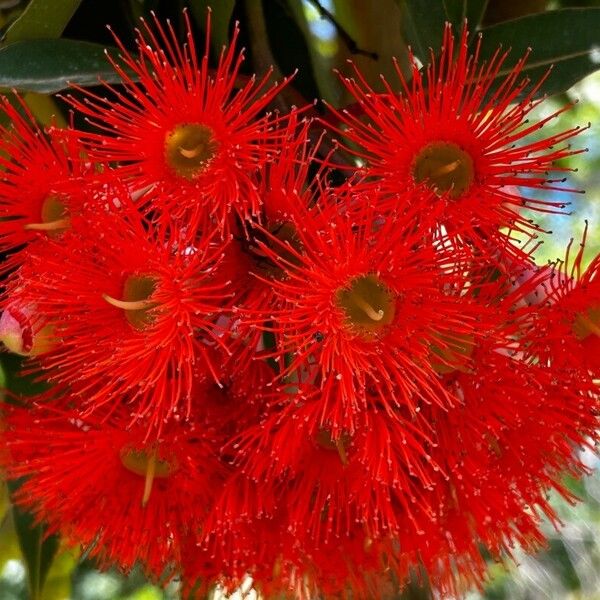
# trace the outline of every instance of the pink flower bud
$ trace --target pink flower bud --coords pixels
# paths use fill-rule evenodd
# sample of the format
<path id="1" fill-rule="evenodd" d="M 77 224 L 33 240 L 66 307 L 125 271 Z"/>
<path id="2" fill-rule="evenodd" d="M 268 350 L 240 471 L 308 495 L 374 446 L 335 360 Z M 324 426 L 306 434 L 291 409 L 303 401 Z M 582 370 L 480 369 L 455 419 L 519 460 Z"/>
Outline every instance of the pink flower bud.
<path id="1" fill-rule="evenodd" d="M 7 306 L 0 317 L 0 339 L 9 351 L 25 356 L 34 356 L 47 352 L 53 345 L 50 326 L 28 306 L 14 302 Z"/>

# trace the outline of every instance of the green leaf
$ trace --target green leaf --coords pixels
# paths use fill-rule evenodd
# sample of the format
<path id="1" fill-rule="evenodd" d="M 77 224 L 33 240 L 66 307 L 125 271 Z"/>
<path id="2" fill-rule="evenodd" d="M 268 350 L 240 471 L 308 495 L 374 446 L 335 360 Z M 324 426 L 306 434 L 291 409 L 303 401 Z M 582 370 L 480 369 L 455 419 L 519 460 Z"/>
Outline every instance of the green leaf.
<path id="1" fill-rule="evenodd" d="M 71 591 L 72 585 L 71 586 L 72 575 L 78 561 L 78 552 L 73 549 L 61 551 L 53 562 L 51 567 L 48 572 L 42 595 L 41 600 L 68 600 L 72 595 Z"/>
<path id="2" fill-rule="evenodd" d="M 62 128 L 66 128 L 68 123 L 58 108 L 56 102 L 51 96 L 33 92 L 29 92 L 23 95 L 23 99 L 26 103 L 34 116 L 38 122 L 46 126 L 52 123 L 56 126 Z"/>
<path id="3" fill-rule="evenodd" d="M 555 94 L 566 90 L 585 76 L 597 70 L 600 66 L 600 8 L 569 8 L 531 15 L 493 25 L 482 30 L 481 60 L 491 57 L 500 45 L 512 49 L 498 76 L 504 78 L 530 46 L 533 50 L 522 73 L 536 83 L 552 65 L 552 71 L 540 90 L 540 94 Z"/>
<path id="4" fill-rule="evenodd" d="M 99 78 L 109 83 L 120 82 L 119 78 L 105 56 L 105 47 L 99 44 L 66 39 L 37 40 L 18 42 L 0 49 L 0 87 L 5 88 L 44 93 L 54 93 L 66 88 L 70 82 L 83 86 L 98 85 Z M 118 52 L 116 48 L 108 49 L 115 57 Z"/>
<path id="5" fill-rule="evenodd" d="M 15 528 L 17 534 L 22 555 L 27 569 L 30 594 L 31 600 L 41 600 L 45 581 L 54 558 L 59 548 L 59 538 L 55 535 L 46 535 L 46 528 L 44 524 L 36 523 L 32 515 L 13 505 L 13 516 Z M 12 494 L 19 488 L 19 481 L 12 481 L 8 483 Z"/>
<path id="6" fill-rule="evenodd" d="M 140 18 L 148 17 L 152 11 L 157 11 L 159 2 L 159 0 L 129 0 L 130 12 L 134 27 L 138 26 L 138 22 Z"/>
<path id="7" fill-rule="evenodd" d="M 220 0 L 216 2 L 213 0 L 190 0 L 189 5 L 196 22 L 203 32 L 206 33 L 207 10 L 210 6 L 212 11 L 211 18 L 211 45 L 214 52 L 218 55 L 224 45 L 228 45 L 228 39 L 229 27 L 235 4 L 235 0 Z"/>
<path id="8" fill-rule="evenodd" d="M 293 83 L 294 87 L 309 101 L 319 96 L 319 91 L 310 66 L 311 60 L 309 47 L 303 30 L 292 12 L 287 10 L 287 4 L 269 1 L 262 3 L 269 45 L 277 65 L 284 76 L 288 76 L 294 72 L 299 65 L 305 65 L 306 68 L 299 69 Z"/>
<path id="9" fill-rule="evenodd" d="M 397 59 L 399 67 L 405 75 L 409 74 L 407 41 L 399 33 L 402 22 L 402 12 L 397 0 L 378 0 L 378 2 L 365 2 L 361 0 L 333 0 L 333 5 L 335 17 L 339 24 L 362 52 L 358 53 L 345 41 L 339 40 L 339 52 L 335 58 L 334 66 L 346 75 L 354 76 L 347 63 L 347 58 L 352 61 L 365 79 L 375 91 L 384 91 L 381 75 L 393 85 L 398 81 L 393 59 Z M 344 90 L 338 105 L 344 106 L 356 100 Z M 326 74 L 330 79 L 332 75 Z"/>
<path id="10" fill-rule="evenodd" d="M 9 403 L 13 403 L 16 398 L 35 395 L 47 390 L 50 386 L 44 381 L 38 381 L 35 374 L 31 373 L 24 375 L 22 371 L 24 364 L 25 358 L 12 353 L 2 353 L 0 356 L 0 366 L 2 370 L 2 389 L 3 393 L 0 399 Z M 4 390 L 8 390 L 12 393 L 7 396 Z"/>
<path id="11" fill-rule="evenodd" d="M 9 28 L 4 38 L 4 43 L 12 43 L 25 40 L 60 38 L 66 26 L 81 3 L 81 0 L 39 0 L 31 0 L 21 15 Z"/>
<path id="12" fill-rule="evenodd" d="M 8 561 L 13 560 L 22 561 L 22 555 L 19 546 L 18 537 L 15 530 L 13 517 L 12 516 L 12 511 L 10 511 L 10 504 L 7 499 L 7 510 L 0 525 L 0 571 L 2 571 Z"/>
<path id="13" fill-rule="evenodd" d="M 403 33 L 407 43 L 411 45 L 416 56 L 423 62 L 429 62 L 429 49 L 432 48 L 435 54 L 439 54 L 443 38 L 444 24 L 449 21 L 454 27 L 455 31 L 460 30 L 466 18 L 469 29 L 472 35 L 482 20 L 487 4 L 487 0 L 397 0 L 402 10 L 402 21 Z"/>
<path id="14" fill-rule="evenodd" d="M 596 6 L 596 7 L 600 6 L 600 0 L 559 0 L 558 4 L 562 7 L 569 7 Z"/>
<path id="15" fill-rule="evenodd" d="M 461 15 L 458 21 L 453 19 L 452 23 L 459 24 L 461 23 L 466 18 L 470 33 L 473 35 L 482 21 L 488 4 L 488 0 L 465 0 L 459 3 L 462 4 L 463 8 Z"/>
<path id="16" fill-rule="evenodd" d="M 414 53 L 422 62 L 428 62 L 430 47 L 437 53 L 442 41 L 444 23 L 449 18 L 442 2 L 432 2 L 428 0 L 398 0 L 402 10 L 402 27 L 405 40 L 411 46 Z"/>

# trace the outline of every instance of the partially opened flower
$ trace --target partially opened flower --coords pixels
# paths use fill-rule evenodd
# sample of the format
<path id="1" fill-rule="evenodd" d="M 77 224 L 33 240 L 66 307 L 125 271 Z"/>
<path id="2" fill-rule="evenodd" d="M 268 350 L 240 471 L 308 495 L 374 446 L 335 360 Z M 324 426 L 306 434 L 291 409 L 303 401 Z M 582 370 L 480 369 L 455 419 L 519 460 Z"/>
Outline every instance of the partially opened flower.
<path id="1" fill-rule="evenodd" d="M 214 243 L 208 238 L 192 247 L 182 242 L 175 231 L 150 233 L 135 211 L 100 212 L 92 222 L 92 231 L 48 241 L 38 252 L 32 252 L 7 291 L 7 298 L 18 298 L 26 305 L 35 306 L 38 312 L 53 328 L 55 346 L 39 358 L 49 380 L 76 386 L 82 404 L 92 410 L 104 405 L 117 406 L 125 396 L 130 400 L 133 418 L 145 417 L 151 424 L 160 427 L 165 419 L 177 413 L 190 414 L 192 387 L 199 373 L 216 382 L 220 375 L 213 362 L 215 348 L 228 352 L 226 330 L 216 322 L 232 301 L 232 288 L 227 274 L 219 269 L 223 243 Z"/>
<path id="2" fill-rule="evenodd" d="M 266 110 L 282 85 L 269 86 L 270 72 L 257 82 L 253 77 L 241 85 L 239 69 L 244 56 L 235 49 L 239 32 L 236 27 L 229 47 L 221 52 L 216 70 L 209 69 L 209 32 L 203 55 L 199 60 L 188 16 L 185 12 L 187 45 L 181 47 L 170 24 L 165 28 L 155 19 L 153 28 L 144 22 L 137 40 L 139 56 L 135 58 L 117 41 L 122 52 L 124 65 L 112 62 L 121 79 L 125 90 L 107 87 L 113 98 L 104 97 L 85 90 L 83 100 L 70 99 L 71 103 L 103 132 L 98 134 L 80 132 L 90 153 L 105 162 L 118 161 L 120 170 L 135 190 L 149 190 L 145 198 L 157 219 L 184 218 L 193 232 L 198 225 L 214 221 L 223 230 L 228 230 L 235 215 L 245 219 L 257 214 L 262 204 L 251 175 L 270 157 L 279 134 Z M 206 28 L 210 33 L 210 12 Z"/>
<path id="3" fill-rule="evenodd" d="M 508 53 L 500 49 L 487 61 L 479 61 L 480 38 L 471 54 L 466 26 L 456 42 L 451 27 L 447 23 L 440 57 L 422 70 L 411 56 L 410 79 L 396 66 L 399 84 L 396 88 L 385 80 L 386 92 L 375 92 L 355 67 L 356 80 L 343 77 L 342 81 L 359 105 L 355 113 L 332 110 L 344 126 L 338 132 L 351 143 L 347 149 L 361 159 L 363 166 L 358 169 L 365 178 L 363 185 L 384 191 L 383 205 L 392 208 L 412 200 L 405 193 L 430 196 L 430 201 L 443 203 L 443 221 L 450 231 L 467 226 L 461 235 L 485 249 L 490 239 L 507 250 L 515 252 L 515 247 L 506 243 L 501 228 L 533 234 L 540 229 L 519 211 L 524 207 L 545 212 L 558 212 L 565 202 L 541 198 L 531 191 L 574 192 L 559 184 L 566 169 L 556 161 L 582 151 L 571 149 L 567 141 L 581 130 L 577 127 L 541 138 L 533 134 L 568 106 L 541 120 L 529 123 L 526 117 L 542 100 L 534 100 L 544 79 L 529 87 L 524 72 L 527 56 L 519 60 L 505 77 L 501 76 Z"/>
<path id="4" fill-rule="evenodd" d="M 15 408 L 8 411 L 6 425 L 2 433 L 3 443 L 2 465 L 11 478 L 26 477 L 15 497 L 16 503 L 32 512 L 37 519 L 47 521 L 51 531 L 59 531 L 70 543 L 80 544 L 105 565 L 116 564 L 128 571 L 139 561 L 146 570 L 156 578 L 162 576 L 167 567 L 173 568 L 181 559 L 181 540 L 202 527 L 215 492 L 222 484 L 227 469 L 218 459 L 219 440 L 206 428 L 191 420 L 186 423 L 174 423 L 164 428 L 161 438 L 147 441 L 147 427 L 141 422 L 128 429 L 129 416 L 126 411 L 116 411 L 110 418 L 95 416 L 82 417 L 79 411 L 38 406 L 30 410 Z"/>

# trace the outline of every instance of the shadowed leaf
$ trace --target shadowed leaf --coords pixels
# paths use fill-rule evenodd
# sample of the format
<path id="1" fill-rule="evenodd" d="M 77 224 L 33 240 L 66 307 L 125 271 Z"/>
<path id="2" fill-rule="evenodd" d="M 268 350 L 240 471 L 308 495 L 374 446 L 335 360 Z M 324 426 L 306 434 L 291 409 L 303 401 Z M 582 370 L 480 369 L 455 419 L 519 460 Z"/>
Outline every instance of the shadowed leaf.
<path id="1" fill-rule="evenodd" d="M 481 60 L 491 57 L 500 44 L 507 49 L 511 49 L 510 54 L 498 76 L 503 78 L 530 47 L 532 51 L 523 73 L 535 83 L 552 67 L 552 71 L 540 90 L 541 94 L 555 94 L 566 90 L 582 78 L 597 70 L 600 66 L 600 8 L 569 8 L 531 15 L 493 25 L 482 30 L 483 35 L 481 53 Z"/>
<path id="2" fill-rule="evenodd" d="M 459 30 L 466 18 L 471 33 L 475 32 L 483 17 L 488 0 L 445 0 L 432 2 L 431 0 L 396 0 L 402 10 L 402 25 L 403 33 L 407 43 L 410 44 L 416 56 L 423 62 L 429 62 L 430 47 L 437 55 L 441 47 L 444 27 L 445 22 L 451 22 L 455 30 Z"/>
<path id="3" fill-rule="evenodd" d="M 15 528 L 23 558 L 27 568 L 30 596 L 31 600 L 41 600 L 45 581 L 59 546 L 59 538 L 55 535 L 46 536 L 46 527 L 42 524 L 36 524 L 32 515 L 13 505 L 13 516 Z M 17 491 L 19 485 L 19 481 L 10 481 L 8 485 L 12 495 Z"/>
<path id="4" fill-rule="evenodd" d="M 208 7 L 211 7 L 211 46 L 216 54 L 220 53 L 222 47 L 228 44 L 228 36 L 229 26 L 234 8 L 235 4 L 235 0 L 219 0 L 218 2 L 207 0 L 190 0 L 190 8 L 196 22 L 205 34 L 207 14 Z"/>
<path id="5" fill-rule="evenodd" d="M 75 83 L 82 86 L 98 85 L 99 79 L 112 84 L 121 81 L 105 57 L 105 49 L 102 45 L 66 39 L 36 40 L 14 43 L 0 49 L 0 88 L 14 88 L 20 91 L 29 91 L 43 93 L 54 93 L 67 88 L 69 83 Z M 116 56 L 117 49 L 111 49 Z"/>
<path id="6" fill-rule="evenodd" d="M 45 0 L 31 0 L 23 12 L 15 21 L 8 30 L 4 38 L 4 43 L 12 43 L 25 40 L 59 38 L 80 4 L 82 0 L 53 0 L 49 2 Z"/>

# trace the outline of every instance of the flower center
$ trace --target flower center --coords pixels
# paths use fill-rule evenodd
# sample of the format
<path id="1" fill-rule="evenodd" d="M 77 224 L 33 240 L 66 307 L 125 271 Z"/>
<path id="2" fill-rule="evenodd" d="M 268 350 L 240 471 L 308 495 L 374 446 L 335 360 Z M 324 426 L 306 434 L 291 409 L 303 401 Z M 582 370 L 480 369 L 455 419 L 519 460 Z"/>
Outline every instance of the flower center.
<path id="1" fill-rule="evenodd" d="M 474 167 L 472 157 L 456 144 L 449 142 L 432 142 L 421 149 L 414 160 L 413 169 L 414 182 L 427 184 L 436 194 L 441 195 L 447 192 L 451 198 L 457 198 L 469 189 L 474 179 Z"/>
<path id="2" fill-rule="evenodd" d="M 175 472 L 178 468 L 178 463 L 173 459 L 169 460 L 158 457 L 158 449 L 156 446 L 149 449 L 136 449 L 128 446 L 121 449 L 120 454 L 120 460 L 124 467 L 131 472 L 145 478 L 144 489 L 142 500 L 142 506 L 146 506 L 151 494 L 154 479 L 159 478 L 167 478 Z"/>
<path id="3" fill-rule="evenodd" d="M 316 443 L 320 448 L 331 451 L 334 451 L 338 453 L 341 461 L 344 465 L 348 464 L 347 449 L 351 442 L 350 434 L 344 433 L 334 440 L 332 437 L 331 432 L 325 428 L 320 428 L 314 439 Z"/>
<path id="4" fill-rule="evenodd" d="M 112 305 L 125 311 L 125 317 L 135 329 L 142 330 L 152 323 L 153 317 L 150 310 L 157 305 L 150 298 L 154 291 L 156 286 L 156 282 L 155 278 L 147 275 L 138 275 L 127 277 L 124 286 L 122 300 L 116 299 L 106 294 L 102 294 L 103 299 Z"/>
<path id="5" fill-rule="evenodd" d="M 70 222 L 66 205 L 57 195 L 49 195 L 44 200 L 41 207 L 39 223 L 28 223 L 23 226 L 25 230 L 45 231 L 51 237 L 55 237 L 70 227 Z"/>
<path id="6" fill-rule="evenodd" d="M 392 322 L 395 314 L 395 304 L 393 296 L 386 286 L 375 275 L 365 275 L 352 280 L 349 285 L 337 291 L 336 296 L 336 303 L 345 313 L 347 323 L 365 337 L 370 338 Z"/>
<path id="7" fill-rule="evenodd" d="M 573 332 L 577 339 L 581 341 L 591 335 L 595 335 L 600 337 L 600 306 L 589 307 L 586 311 L 578 313 L 573 323 Z"/>
<path id="8" fill-rule="evenodd" d="M 214 136 L 214 131 L 207 125 L 191 123 L 178 125 L 165 136 L 165 158 L 168 165 L 177 176 L 191 180 L 198 176 L 207 166 L 218 150 L 218 143 Z"/>

